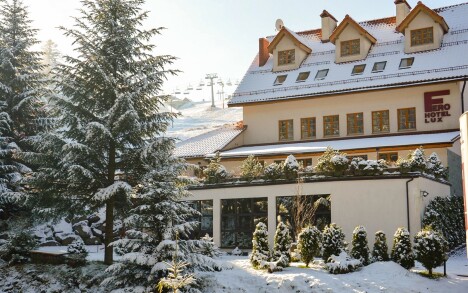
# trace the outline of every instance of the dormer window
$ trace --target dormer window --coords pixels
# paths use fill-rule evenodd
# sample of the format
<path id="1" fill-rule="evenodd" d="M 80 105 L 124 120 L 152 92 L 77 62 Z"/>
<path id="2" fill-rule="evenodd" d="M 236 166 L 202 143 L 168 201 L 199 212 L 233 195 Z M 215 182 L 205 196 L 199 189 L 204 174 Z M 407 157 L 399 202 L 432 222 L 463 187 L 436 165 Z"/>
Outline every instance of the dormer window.
<path id="1" fill-rule="evenodd" d="M 290 50 L 278 51 L 278 65 L 284 65 L 293 64 L 295 61 L 295 50 L 293 49 Z"/>
<path id="2" fill-rule="evenodd" d="M 434 40 L 433 39 L 433 27 L 428 27 L 426 28 L 419 29 L 413 30 L 411 30 L 411 46 L 415 46 L 428 44 L 432 44 Z"/>
<path id="3" fill-rule="evenodd" d="M 399 69 L 401 69 L 409 68 L 413 65 L 414 61 L 414 57 L 410 57 L 412 58 L 405 58 L 401 59 L 399 67 Z"/>
<path id="4" fill-rule="evenodd" d="M 323 70 L 318 70 L 318 71 L 315 77 L 315 80 L 319 80 L 326 79 L 324 78 L 328 75 L 329 69 L 321 69 Z"/>
<path id="5" fill-rule="evenodd" d="M 360 39 L 353 39 L 355 40 L 343 41 L 341 43 L 341 55 L 342 57 L 347 56 L 360 54 Z"/>
<path id="6" fill-rule="evenodd" d="M 281 75 L 277 76 L 275 80 L 274 85 L 280 85 L 284 83 L 287 77 L 287 75 Z"/>
<path id="7" fill-rule="evenodd" d="M 310 73 L 310 71 L 306 71 L 308 72 L 303 72 L 299 73 L 299 74 L 297 78 L 296 82 L 304 82 L 309 77 Z"/>
<path id="8" fill-rule="evenodd" d="M 366 65 L 367 64 L 359 64 L 361 65 L 356 65 L 354 66 L 352 71 L 352 75 L 358 75 L 363 73 L 365 69 Z"/>
<path id="9" fill-rule="evenodd" d="M 373 73 L 380 72 L 384 71 L 387 62 L 385 61 L 381 61 L 383 62 L 376 62 L 374 63 L 372 71 Z"/>

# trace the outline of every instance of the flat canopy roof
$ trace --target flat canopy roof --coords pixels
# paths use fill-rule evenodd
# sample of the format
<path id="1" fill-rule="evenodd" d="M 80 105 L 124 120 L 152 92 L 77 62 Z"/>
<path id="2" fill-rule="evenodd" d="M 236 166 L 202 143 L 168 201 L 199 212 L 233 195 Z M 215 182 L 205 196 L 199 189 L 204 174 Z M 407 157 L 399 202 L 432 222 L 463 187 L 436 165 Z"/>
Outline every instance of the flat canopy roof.
<path id="1" fill-rule="evenodd" d="M 460 131 L 450 131 L 452 132 L 421 134 L 410 134 L 393 136 L 362 138 L 337 140 L 317 141 L 294 143 L 277 144 L 250 146 L 246 146 L 233 149 L 226 151 L 220 152 L 220 156 L 225 158 L 232 157 L 243 157 L 251 155 L 259 156 L 289 154 L 314 153 L 320 153 L 325 151 L 327 147 L 332 147 L 333 149 L 345 151 L 350 150 L 374 148 L 392 147 L 416 145 L 436 144 L 445 143 L 452 143 L 459 139 Z M 207 154 L 208 158 L 214 156 L 214 154 Z"/>

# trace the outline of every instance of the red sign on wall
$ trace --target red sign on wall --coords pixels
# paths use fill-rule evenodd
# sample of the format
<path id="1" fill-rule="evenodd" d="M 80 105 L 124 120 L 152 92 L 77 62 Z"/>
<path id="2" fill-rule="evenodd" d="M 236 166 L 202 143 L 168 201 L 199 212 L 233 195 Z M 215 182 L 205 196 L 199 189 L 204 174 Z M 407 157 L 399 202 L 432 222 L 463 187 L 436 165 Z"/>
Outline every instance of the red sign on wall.
<path id="1" fill-rule="evenodd" d="M 449 112 L 451 107 L 449 103 L 444 104 L 443 98 L 433 98 L 435 97 L 449 95 L 451 90 L 441 90 L 443 91 L 428 92 L 424 93 L 425 120 L 425 123 L 443 122 L 443 117 L 451 116 Z"/>

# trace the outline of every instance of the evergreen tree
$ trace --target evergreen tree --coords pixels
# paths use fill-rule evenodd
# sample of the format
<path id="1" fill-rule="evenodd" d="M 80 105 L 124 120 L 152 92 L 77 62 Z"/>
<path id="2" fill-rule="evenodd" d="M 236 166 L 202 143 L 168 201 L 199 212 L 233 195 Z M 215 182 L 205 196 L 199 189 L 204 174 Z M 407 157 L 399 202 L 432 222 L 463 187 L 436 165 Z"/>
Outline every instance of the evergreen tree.
<path id="1" fill-rule="evenodd" d="M 57 46 L 53 41 L 49 39 L 44 44 L 42 48 L 43 56 L 42 61 L 43 67 L 44 65 L 43 71 L 45 75 L 50 75 L 52 71 L 56 68 L 60 61 L 61 55 L 57 48 Z"/>
<path id="2" fill-rule="evenodd" d="M 216 158 L 211 159 L 209 164 L 208 165 L 203 171 L 204 174 L 206 178 L 206 183 L 210 184 L 214 184 L 222 182 L 228 177 L 228 175 L 227 171 L 224 166 L 220 163 L 221 159 L 219 155 L 219 153 L 217 153 L 215 157 Z"/>
<path id="3" fill-rule="evenodd" d="M 160 29 L 145 30 L 141 28 L 149 13 L 141 10 L 144 0 L 83 0 L 80 15 L 71 29 L 62 28 L 66 36 L 71 37 L 75 46 L 76 57 L 64 56 L 64 63 L 56 68 L 59 78 L 57 85 L 61 94 L 53 97 L 52 104 L 61 111 L 57 130 L 37 137 L 34 141 L 35 153 L 26 154 L 26 158 L 42 166 L 30 182 L 39 192 L 34 199 L 37 212 L 54 217 L 68 216 L 105 205 L 106 209 L 105 244 L 105 264 L 111 264 L 113 260 L 112 248 L 108 245 L 113 241 L 114 227 L 114 210 L 125 209 L 132 187 L 140 181 L 144 172 L 142 158 L 148 156 L 147 151 L 160 151 L 149 146 L 151 140 L 164 132 L 173 117 L 172 113 L 161 113 L 160 109 L 168 96 L 158 96 L 167 75 L 175 72 L 164 68 L 175 60 L 170 56 L 153 56 L 151 52 L 156 46 L 148 43 L 152 37 L 160 33 Z"/>
<path id="4" fill-rule="evenodd" d="M 370 251 L 369 250 L 367 238 L 367 233 L 364 227 L 362 226 L 358 226 L 354 229 L 353 234 L 351 254 L 352 257 L 361 261 L 362 265 L 366 266 L 370 263 L 369 258 Z"/>
<path id="5" fill-rule="evenodd" d="M 407 269 L 409 269 L 414 266 L 414 257 L 411 244 L 410 235 L 407 229 L 402 227 L 398 228 L 394 235 L 393 245 L 391 255 L 392 260 Z"/>
<path id="6" fill-rule="evenodd" d="M 428 274 L 432 276 L 432 269 L 442 265 L 445 259 L 445 254 L 448 248 L 446 241 L 440 233 L 429 228 L 426 228 L 417 233 L 414 240 L 414 245 L 415 259 L 421 263 L 430 273 Z"/>
<path id="7" fill-rule="evenodd" d="M 257 269 L 264 268 L 266 264 L 270 259 L 270 251 L 268 241 L 268 232 L 267 227 L 264 223 L 260 222 L 256 225 L 256 228 L 253 234 L 253 238 L 252 242 L 253 246 L 252 248 L 252 252 L 250 256 L 250 261 L 253 267 Z"/>
<path id="8" fill-rule="evenodd" d="M 299 164 L 296 159 L 293 155 L 289 155 L 285 160 L 283 166 L 283 171 L 285 178 L 289 180 L 293 180 L 297 179 L 299 168 Z"/>
<path id="9" fill-rule="evenodd" d="M 275 181 L 280 178 L 281 178 L 282 174 L 283 167 L 283 163 L 277 164 L 279 163 L 272 163 L 264 168 L 264 174 L 266 179 L 268 180 Z"/>
<path id="10" fill-rule="evenodd" d="M 331 224 L 325 227 L 322 234 L 323 240 L 322 245 L 323 249 L 322 254 L 322 258 L 326 263 L 332 255 L 339 256 L 342 251 L 346 251 L 347 244 L 345 241 L 345 236 L 343 232 L 341 227 L 337 226 L 335 223 L 331 223 Z"/>
<path id="11" fill-rule="evenodd" d="M 306 267 L 308 267 L 310 262 L 314 259 L 315 256 L 319 255 L 320 251 L 320 246 L 322 235 L 320 231 L 315 226 L 303 228 L 301 232 L 298 236 L 298 244 L 297 248 L 301 256 L 301 260 L 305 263 Z"/>
<path id="12" fill-rule="evenodd" d="M 437 154 L 438 153 L 433 152 L 428 158 L 426 163 L 427 167 L 427 171 L 432 174 L 437 178 L 441 178 L 446 179 L 447 175 L 447 171 L 444 167 Z"/>
<path id="13" fill-rule="evenodd" d="M 249 157 L 243 161 L 241 168 L 241 178 L 242 180 L 251 181 L 260 177 L 263 172 L 263 166 L 259 162 L 253 155 L 249 155 Z"/>
<path id="14" fill-rule="evenodd" d="M 377 231 L 375 234 L 375 239 L 372 253 L 372 257 L 373 261 L 389 261 L 388 249 L 386 237 L 385 233 L 382 231 Z"/>
<path id="15" fill-rule="evenodd" d="M 285 267 L 289 266 L 290 261 L 291 257 L 290 255 L 290 251 L 292 240 L 289 229 L 283 222 L 279 222 L 277 226 L 274 239 L 273 258 L 276 261 L 280 260 L 283 255 L 284 262 L 279 264 L 280 266 Z"/>
<path id="16" fill-rule="evenodd" d="M 17 0 L 1 1 L 0 16 L 0 221 L 7 220 L 8 225 L 13 221 L 24 221 L 29 212 L 25 205 L 26 193 L 20 183 L 25 174 L 32 171 L 18 155 L 22 152 L 30 149 L 25 139 L 36 134 L 45 114 L 40 99 L 44 94 L 46 82 L 40 72 L 42 68 L 40 62 L 41 54 L 31 48 L 39 42 L 35 38 L 37 30 L 32 28 L 28 13 L 22 1 Z M 30 223 L 24 223 L 27 227 Z"/>

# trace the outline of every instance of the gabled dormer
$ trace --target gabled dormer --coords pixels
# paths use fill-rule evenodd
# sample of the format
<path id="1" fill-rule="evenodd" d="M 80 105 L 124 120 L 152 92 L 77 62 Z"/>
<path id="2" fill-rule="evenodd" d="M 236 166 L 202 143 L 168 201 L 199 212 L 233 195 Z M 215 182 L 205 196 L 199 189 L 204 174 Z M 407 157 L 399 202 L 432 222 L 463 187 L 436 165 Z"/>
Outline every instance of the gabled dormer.
<path id="1" fill-rule="evenodd" d="M 436 49 L 440 48 L 444 34 L 448 32 L 449 28 L 444 18 L 420 2 L 417 5 L 396 28 L 397 31 L 405 35 L 405 53 L 412 53 L 416 52 Z"/>
<path id="2" fill-rule="evenodd" d="M 376 39 L 348 15 L 347 14 L 343 20 L 330 37 L 330 41 L 336 46 L 335 52 L 335 62 L 339 63 L 365 59 L 372 45 L 376 43 Z"/>
<path id="3" fill-rule="evenodd" d="M 307 41 L 302 37 L 290 30 L 285 27 L 283 27 L 278 33 L 268 46 L 268 52 L 273 55 L 273 71 L 293 70 L 299 68 L 301 64 L 312 51 L 312 49 L 307 45 Z"/>

